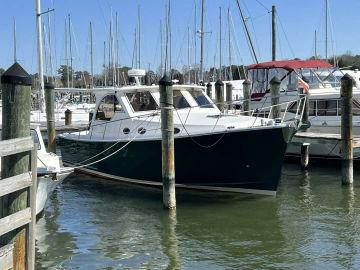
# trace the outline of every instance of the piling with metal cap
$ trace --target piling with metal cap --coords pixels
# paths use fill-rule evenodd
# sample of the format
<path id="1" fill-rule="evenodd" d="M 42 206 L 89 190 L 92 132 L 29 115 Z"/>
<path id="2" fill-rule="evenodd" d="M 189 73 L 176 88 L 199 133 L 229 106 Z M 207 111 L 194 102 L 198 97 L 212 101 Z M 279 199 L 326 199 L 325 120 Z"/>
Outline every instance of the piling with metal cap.
<path id="1" fill-rule="evenodd" d="M 226 102 L 229 109 L 230 109 L 233 99 L 232 97 L 232 93 L 233 87 L 231 83 L 229 82 L 227 83 L 226 84 Z"/>
<path id="2" fill-rule="evenodd" d="M 271 79 L 270 83 L 271 101 L 272 108 L 271 109 L 271 118 L 275 119 L 280 117 L 281 107 L 282 106 L 277 106 L 280 102 L 280 80 L 275 76 Z"/>
<path id="3" fill-rule="evenodd" d="M 56 140 L 55 119 L 55 111 L 54 106 L 55 102 L 54 95 L 54 89 L 55 87 L 51 80 L 45 83 L 45 92 L 46 114 L 47 124 L 48 146 L 48 151 L 51 152 L 56 153 Z"/>
<path id="4" fill-rule="evenodd" d="M 206 91 L 207 97 L 208 95 L 211 99 L 212 97 L 212 84 L 209 82 L 206 86 Z"/>
<path id="5" fill-rule="evenodd" d="M 352 119 L 352 112 L 353 92 L 353 78 L 347 74 L 341 78 L 341 88 L 340 92 L 341 98 L 341 156 L 342 160 L 341 164 L 342 174 L 342 184 L 347 185 L 353 183 L 353 142 Z"/>
<path id="6" fill-rule="evenodd" d="M 72 111 L 68 109 L 65 111 L 65 125 L 71 125 L 72 123 Z"/>
<path id="7" fill-rule="evenodd" d="M 250 115 L 251 101 L 250 91 L 251 89 L 251 82 L 249 79 L 245 79 L 243 83 L 243 110 L 245 113 L 245 115 Z"/>
<path id="8" fill-rule="evenodd" d="M 224 84 L 220 79 L 216 81 L 215 86 L 215 100 L 216 104 L 220 111 L 223 111 L 224 109 Z"/>
<path id="9" fill-rule="evenodd" d="M 2 90 L 2 140 L 6 140 L 11 139 L 30 136 L 30 130 L 31 90 L 32 80 L 29 74 L 16 62 L 1 76 Z M 29 171 L 30 152 L 23 153 L 2 157 L 1 162 L 1 178 L 3 179 Z M 14 243 L 14 269 L 25 269 L 26 240 L 25 235 L 25 227 L 22 227 L 8 234 L 1 238 L 1 244 Z M 5 196 L 0 199 L 0 217 L 8 216 L 26 208 L 27 206 L 28 195 L 26 189 L 23 189 Z"/>
<path id="10" fill-rule="evenodd" d="M 172 209 L 176 207 L 175 184 L 175 164 L 174 135 L 173 112 L 173 97 L 172 82 L 170 78 L 166 75 L 159 81 L 160 95 L 161 121 L 162 141 L 162 170 L 163 192 L 163 203 L 165 208 Z"/>

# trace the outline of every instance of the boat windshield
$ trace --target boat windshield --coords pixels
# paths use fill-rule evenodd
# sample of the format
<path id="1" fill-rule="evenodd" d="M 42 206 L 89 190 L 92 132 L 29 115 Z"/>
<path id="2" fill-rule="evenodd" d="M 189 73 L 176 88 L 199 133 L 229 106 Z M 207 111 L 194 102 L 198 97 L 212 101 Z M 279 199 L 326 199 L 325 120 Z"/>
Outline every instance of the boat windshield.
<path id="1" fill-rule="evenodd" d="M 200 108 L 212 108 L 214 107 L 212 103 L 209 100 L 204 94 L 203 91 L 202 91 L 198 89 L 190 89 L 188 90 L 192 97 L 193 97 Z"/>
<path id="2" fill-rule="evenodd" d="M 173 103 L 175 108 L 178 109 L 189 108 L 190 106 L 190 105 L 183 95 L 180 90 L 174 90 L 173 93 Z"/>
<path id="3" fill-rule="evenodd" d="M 147 92 L 138 92 L 126 93 L 126 97 L 127 97 L 134 111 L 135 112 L 146 111 L 157 110 L 158 106 L 155 100 L 149 91 L 145 91 Z"/>

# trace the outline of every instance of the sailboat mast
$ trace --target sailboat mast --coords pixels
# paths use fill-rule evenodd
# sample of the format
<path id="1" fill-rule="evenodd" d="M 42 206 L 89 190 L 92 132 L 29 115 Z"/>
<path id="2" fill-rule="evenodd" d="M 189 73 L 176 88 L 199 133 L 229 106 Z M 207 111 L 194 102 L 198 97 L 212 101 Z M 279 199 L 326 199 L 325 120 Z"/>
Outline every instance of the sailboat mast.
<path id="1" fill-rule="evenodd" d="M 163 24 L 161 19 L 160 21 L 160 54 L 161 58 L 160 67 L 160 72 L 161 78 L 164 74 L 163 73 L 163 68 L 164 64 L 163 59 L 163 44 L 164 46 L 163 41 Z"/>
<path id="2" fill-rule="evenodd" d="M 325 58 L 327 61 L 328 57 L 328 0 L 325 0 Z"/>
<path id="3" fill-rule="evenodd" d="M 247 26 L 246 21 L 241 8 L 239 0 L 237 0 L 237 4 L 240 14 L 245 30 L 246 34 L 250 44 L 251 50 L 253 54 L 254 58 L 256 62 L 257 64 L 258 62 L 258 61 L 254 46 L 251 38 L 250 33 Z"/>
<path id="4" fill-rule="evenodd" d="M 317 32 L 315 29 L 315 43 L 314 45 L 315 49 L 315 53 L 314 51 L 315 55 L 315 59 L 317 59 Z"/>
<path id="5" fill-rule="evenodd" d="M 219 79 L 222 80 L 222 10 L 220 6 L 219 9 Z"/>
<path id="6" fill-rule="evenodd" d="M 138 58 L 138 63 L 137 63 L 139 70 L 141 66 L 141 59 L 140 61 L 141 55 L 141 34 L 140 36 L 141 30 L 141 26 L 140 9 L 140 5 L 138 5 L 138 46 L 137 44 L 138 48 L 138 55 L 137 60 Z"/>
<path id="7" fill-rule="evenodd" d="M 49 59 L 49 63 L 50 75 L 52 76 L 54 75 L 53 72 L 52 54 L 52 50 L 51 33 L 51 27 L 50 14 L 50 10 L 48 9 L 48 39 Z"/>
<path id="8" fill-rule="evenodd" d="M 41 11 L 40 0 L 36 0 L 36 15 L 37 35 L 37 40 L 38 60 L 38 65 L 39 87 L 40 96 L 39 97 L 39 103 L 41 112 L 45 112 L 45 108 L 44 95 L 45 97 L 44 90 L 43 66 L 42 45 L 42 39 L 41 18 Z"/>
<path id="9" fill-rule="evenodd" d="M 70 61 L 70 67 L 71 83 L 71 87 L 74 87 L 73 74 L 73 63 L 72 46 L 72 42 L 71 25 L 71 17 L 69 13 L 68 15 L 68 23 L 69 39 L 69 45 Z"/>
<path id="10" fill-rule="evenodd" d="M 69 66 L 68 49 L 68 38 L 67 25 L 67 21 L 65 18 L 65 54 L 66 66 L 67 84 L 67 88 L 71 87 L 70 86 L 70 77 Z"/>
<path id="11" fill-rule="evenodd" d="M 188 84 L 190 84 L 190 73 L 191 69 L 190 64 L 190 29 L 188 26 Z"/>
<path id="12" fill-rule="evenodd" d="M 108 86 L 107 85 L 107 75 L 106 60 L 106 41 L 104 41 L 103 48 L 104 46 L 103 50 L 104 48 L 103 53 L 103 62 L 104 64 L 103 63 L 104 69 L 104 87 Z"/>
<path id="13" fill-rule="evenodd" d="M 229 80 L 233 80 L 232 71 L 232 63 L 231 46 L 231 34 L 230 13 L 230 8 L 228 8 L 228 39 L 228 48 L 229 64 Z"/>
<path id="14" fill-rule="evenodd" d="M 93 61 L 93 35 L 92 22 L 90 22 L 90 53 L 91 69 L 91 86 L 93 89 L 94 85 L 94 78 Z"/>
<path id="15" fill-rule="evenodd" d="M 13 25 L 13 33 L 14 49 L 14 63 L 17 62 L 17 48 L 16 33 L 16 22 L 14 18 Z"/>
<path id="16" fill-rule="evenodd" d="M 201 42 L 200 55 L 200 81 L 203 81 L 203 75 L 204 57 L 204 16 L 205 0 L 202 0 L 201 15 L 201 23 L 200 38 Z"/>
<path id="17" fill-rule="evenodd" d="M 197 64 L 197 41 L 196 37 L 197 27 L 197 7 L 196 0 L 195 1 L 194 18 L 194 50 L 194 61 L 193 63 Z M 194 82 L 196 85 L 197 81 L 197 70 L 198 69 L 194 68 Z"/>
<path id="18" fill-rule="evenodd" d="M 272 61 L 275 61 L 276 59 L 276 8 L 273 4 L 272 9 Z"/>

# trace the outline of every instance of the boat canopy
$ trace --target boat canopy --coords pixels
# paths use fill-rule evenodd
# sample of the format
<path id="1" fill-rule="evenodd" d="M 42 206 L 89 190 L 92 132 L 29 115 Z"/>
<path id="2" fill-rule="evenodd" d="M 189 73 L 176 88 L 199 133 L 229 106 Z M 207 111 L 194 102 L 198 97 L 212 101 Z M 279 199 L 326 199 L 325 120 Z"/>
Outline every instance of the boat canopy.
<path id="1" fill-rule="evenodd" d="M 327 62 L 322 60 L 283 60 L 281 61 L 272 61 L 255 64 L 248 66 L 248 69 L 267 69 L 282 68 L 287 70 L 290 71 L 297 69 L 306 68 L 332 68 L 333 66 Z"/>

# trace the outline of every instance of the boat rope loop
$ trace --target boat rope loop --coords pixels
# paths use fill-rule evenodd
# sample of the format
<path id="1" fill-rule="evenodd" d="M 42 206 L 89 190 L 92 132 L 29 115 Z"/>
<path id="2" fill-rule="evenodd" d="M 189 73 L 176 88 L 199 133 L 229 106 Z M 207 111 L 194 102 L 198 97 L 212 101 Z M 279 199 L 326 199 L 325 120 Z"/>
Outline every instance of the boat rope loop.
<path id="1" fill-rule="evenodd" d="M 176 112 L 182 127 L 193 142 L 194 143 L 200 147 L 203 148 L 211 148 L 215 146 L 222 140 L 226 133 L 226 129 L 222 134 L 219 139 L 218 139 L 213 143 L 209 145 L 204 145 L 200 143 L 195 140 L 193 135 L 190 134 L 185 125 L 181 119 L 180 115 L 179 114 L 177 109 L 175 107 L 174 109 Z M 212 130 L 212 131 L 214 130 L 218 122 L 221 115 L 220 113 Z M 190 109 L 189 111 L 188 115 L 190 113 Z"/>

